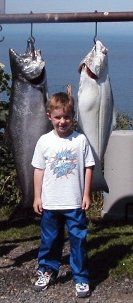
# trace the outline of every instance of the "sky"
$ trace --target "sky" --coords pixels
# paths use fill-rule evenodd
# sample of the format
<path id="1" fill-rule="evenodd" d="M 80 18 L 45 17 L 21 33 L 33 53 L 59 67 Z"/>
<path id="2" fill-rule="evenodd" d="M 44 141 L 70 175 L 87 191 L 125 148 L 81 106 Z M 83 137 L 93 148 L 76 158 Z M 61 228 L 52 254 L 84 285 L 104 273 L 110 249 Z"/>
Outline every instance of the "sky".
<path id="1" fill-rule="evenodd" d="M 92 12 L 96 10 L 99 11 L 132 11 L 133 9 L 133 1 L 131 0 L 6 0 L 6 12 L 9 13 L 27 13 L 31 11 L 36 12 L 83 12 L 90 11 Z"/>
<path id="2" fill-rule="evenodd" d="M 111 12 L 116 11 L 114 12 L 127 11 L 133 11 L 133 0 L 6 0 L 6 13 L 30 13 L 31 11 L 34 13 L 50 13 L 57 12 L 55 13 L 66 12 L 93 12 L 96 10 L 99 12 L 105 12 L 109 11 Z M 88 29 L 93 31 L 95 27 L 94 22 L 92 23 L 76 23 L 68 24 L 58 24 L 58 26 L 54 24 L 45 24 L 45 28 L 51 29 L 51 30 L 60 32 L 60 30 L 66 32 L 72 31 L 83 32 L 88 31 Z M 101 32 L 110 32 L 117 33 L 122 32 L 129 33 L 130 27 L 131 29 L 132 22 L 117 22 L 117 24 L 113 22 L 107 22 L 107 27 L 103 21 L 103 23 L 99 22 L 98 25 L 98 30 Z M 35 29 L 41 29 L 40 24 L 34 26 Z M 21 30 L 21 26 L 17 26 L 17 30 Z M 25 28 L 23 24 L 22 29 Z"/>

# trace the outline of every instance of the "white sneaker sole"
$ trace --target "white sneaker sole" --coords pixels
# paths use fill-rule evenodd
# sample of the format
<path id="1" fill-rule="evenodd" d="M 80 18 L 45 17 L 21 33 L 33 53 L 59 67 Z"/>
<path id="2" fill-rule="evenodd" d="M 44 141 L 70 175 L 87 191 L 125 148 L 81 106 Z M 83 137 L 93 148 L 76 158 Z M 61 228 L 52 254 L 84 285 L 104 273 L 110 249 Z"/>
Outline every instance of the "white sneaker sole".
<path id="1" fill-rule="evenodd" d="M 76 296 L 80 298 L 83 298 L 91 296 L 90 295 L 90 291 L 86 292 L 76 292 Z"/>

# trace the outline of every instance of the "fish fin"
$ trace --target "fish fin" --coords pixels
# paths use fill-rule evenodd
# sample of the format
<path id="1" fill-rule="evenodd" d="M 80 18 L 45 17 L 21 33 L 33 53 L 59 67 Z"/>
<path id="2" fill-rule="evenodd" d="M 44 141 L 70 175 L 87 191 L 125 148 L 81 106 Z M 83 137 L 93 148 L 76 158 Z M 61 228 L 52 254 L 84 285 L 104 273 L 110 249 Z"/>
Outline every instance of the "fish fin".
<path id="1" fill-rule="evenodd" d="M 93 148 L 94 147 L 91 147 L 92 149 L 93 154 L 95 162 L 94 172 L 93 174 L 92 187 L 92 191 L 95 192 L 99 191 L 103 191 L 107 193 L 109 193 L 109 190 L 108 185 L 106 181 L 103 173 L 102 166 L 103 166 L 101 161 L 99 159 L 96 153 Z"/>

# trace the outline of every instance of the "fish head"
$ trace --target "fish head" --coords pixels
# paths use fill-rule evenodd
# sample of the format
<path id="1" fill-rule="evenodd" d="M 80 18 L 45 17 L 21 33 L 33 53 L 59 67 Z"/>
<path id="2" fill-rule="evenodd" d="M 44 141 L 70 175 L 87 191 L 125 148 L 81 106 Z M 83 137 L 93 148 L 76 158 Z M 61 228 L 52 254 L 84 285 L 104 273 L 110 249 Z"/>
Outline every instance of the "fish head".
<path id="1" fill-rule="evenodd" d="M 14 77 L 20 77 L 29 81 L 35 80 L 40 77 L 40 81 L 42 82 L 41 75 L 45 76 L 45 61 L 42 59 L 41 52 L 40 50 L 34 50 L 34 57 L 32 52 L 29 52 L 22 55 L 17 53 L 12 49 L 9 49 L 9 53 L 11 69 L 12 73 Z"/>
<path id="2" fill-rule="evenodd" d="M 79 69 L 79 73 L 82 69 L 82 67 L 83 65 L 87 67 L 93 75 L 95 75 L 97 79 L 101 77 L 103 73 L 104 74 L 107 73 L 108 67 L 108 56 L 107 58 L 108 49 L 98 40 L 97 39 L 96 43 L 92 49 L 85 57 L 80 63 Z"/>

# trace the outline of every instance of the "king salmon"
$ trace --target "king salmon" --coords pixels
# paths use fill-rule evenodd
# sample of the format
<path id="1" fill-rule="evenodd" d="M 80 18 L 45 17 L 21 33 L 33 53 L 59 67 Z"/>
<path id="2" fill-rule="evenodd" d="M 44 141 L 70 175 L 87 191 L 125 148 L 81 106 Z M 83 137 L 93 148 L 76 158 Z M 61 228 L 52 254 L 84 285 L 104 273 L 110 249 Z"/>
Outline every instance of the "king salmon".
<path id="1" fill-rule="evenodd" d="M 83 60 L 81 62 L 79 68 L 80 76 L 80 80 L 78 94 L 78 122 L 81 129 L 85 134 L 89 141 L 91 145 L 96 163 L 94 171 L 93 190 L 103 190 L 107 192 L 109 191 L 108 186 L 103 176 L 101 169 L 101 163 L 103 159 L 106 149 L 111 132 L 113 123 L 114 103 L 111 85 L 110 80 L 108 73 L 108 55 L 107 57 L 108 50 L 100 41 L 96 41 L 96 44 Z"/>
<path id="2" fill-rule="evenodd" d="M 35 146 L 38 140 L 42 134 L 46 133 L 51 130 L 51 124 L 47 117 L 46 110 L 46 105 L 48 96 L 47 83 L 46 71 L 45 66 L 45 62 L 42 58 L 40 50 L 35 50 L 33 43 L 33 41 L 29 40 L 28 41 L 26 53 L 22 55 L 16 53 L 13 49 L 9 49 L 10 64 L 11 68 L 12 76 L 12 82 L 10 99 L 9 116 L 8 127 L 9 137 L 11 141 L 14 158 L 19 181 L 22 192 L 22 203 L 23 207 L 31 207 L 33 203 L 33 167 L 31 166 L 31 162 Z"/>

